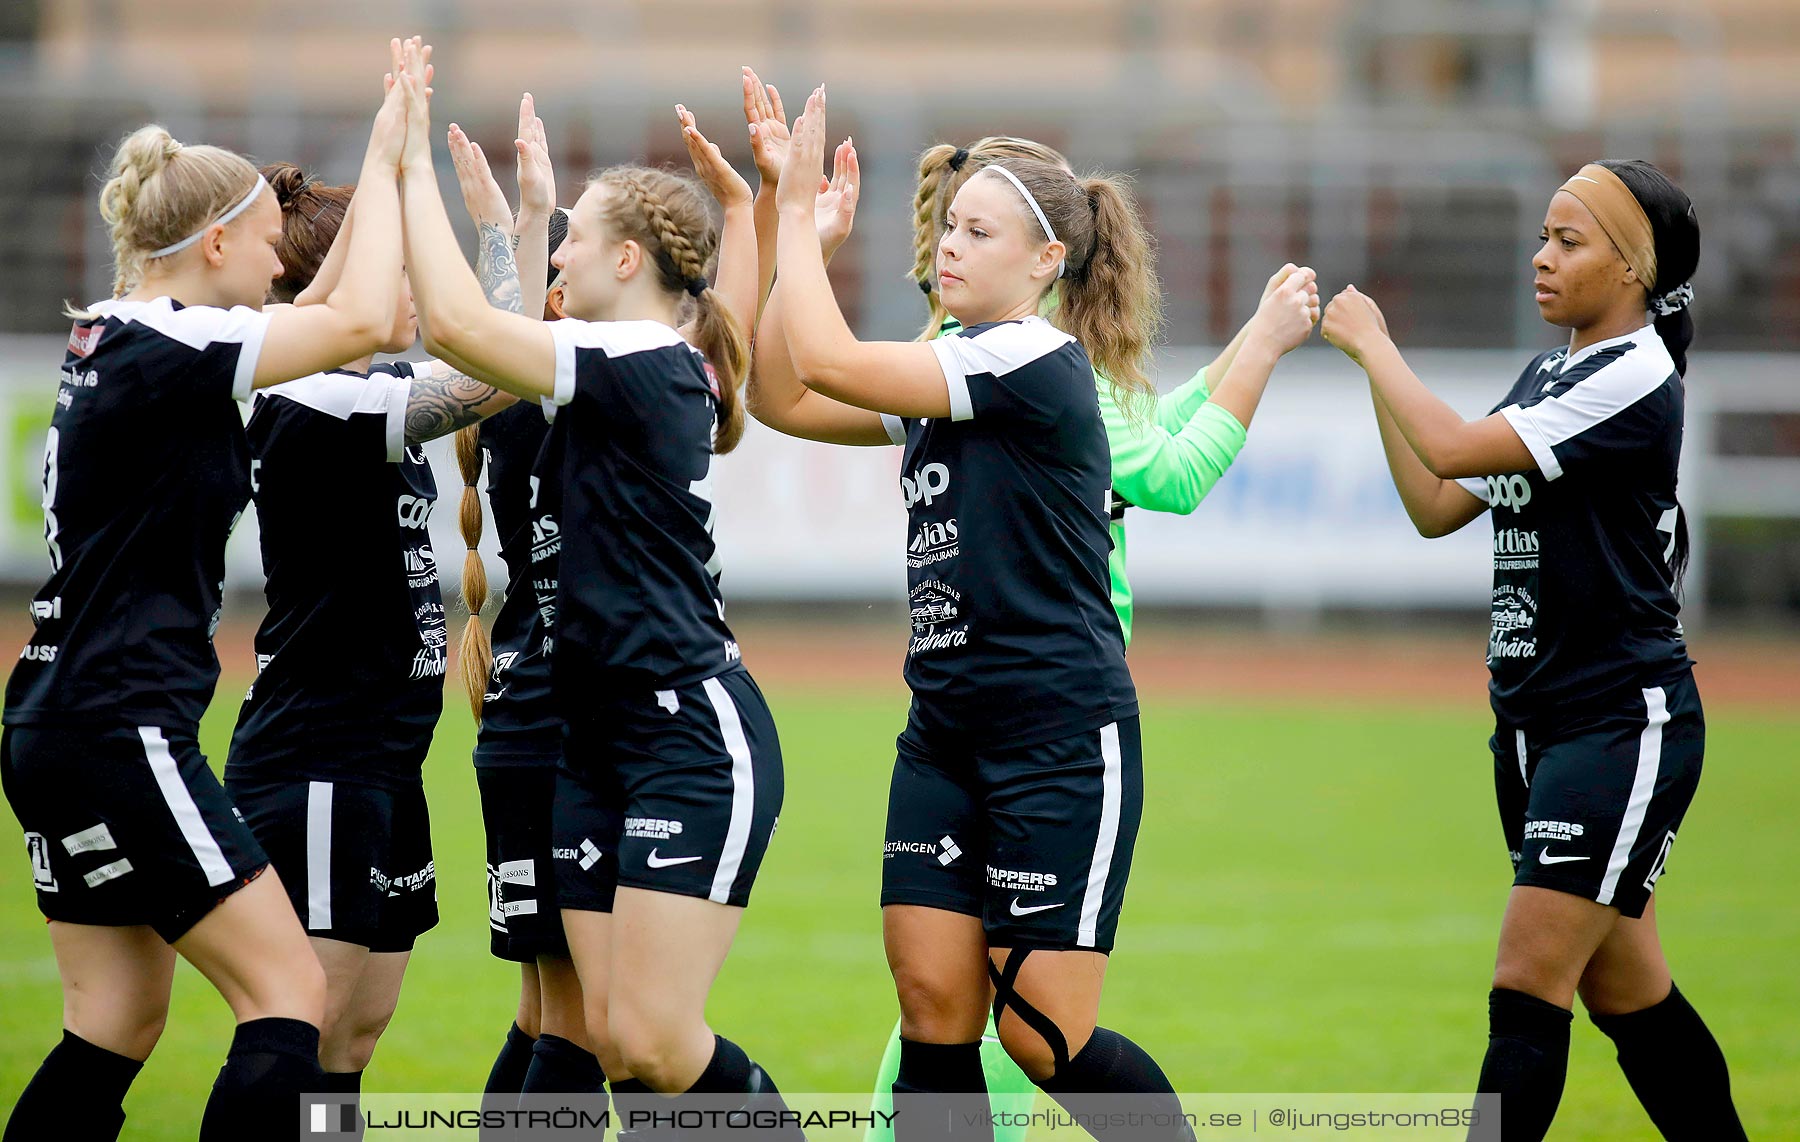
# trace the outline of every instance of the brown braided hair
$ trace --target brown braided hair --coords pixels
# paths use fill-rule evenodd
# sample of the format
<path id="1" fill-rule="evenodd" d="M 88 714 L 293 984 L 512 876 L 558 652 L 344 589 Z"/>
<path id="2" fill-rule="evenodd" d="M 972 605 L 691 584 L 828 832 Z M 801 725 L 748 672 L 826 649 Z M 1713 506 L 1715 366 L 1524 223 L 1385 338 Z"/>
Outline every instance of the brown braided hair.
<path id="1" fill-rule="evenodd" d="M 1036 141 L 1010 136 L 988 136 L 963 149 L 947 143 L 928 148 L 920 155 L 913 216 L 915 258 L 911 275 L 927 298 L 930 309 L 929 320 L 918 339 L 927 341 L 937 337 L 947 316 L 937 292 L 936 253 L 950 203 L 965 182 L 987 165 L 1003 159 L 1032 159 L 1068 168 L 1069 164 L 1061 153 Z"/>
<path id="2" fill-rule="evenodd" d="M 704 355 L 715 377 L 719 409 L 713 444 L 714 454 L 726 454 L 738 445 L 744 430 L 744 409 L 740 388 L 748 369 L 749 345 L 741 325 L 707 281 L 707 267 L 717 252 L 721 233 L 708 208 L 709 195 L 696 179 L 670 171 L 626 164 L 603 171 L 589 182 L 612 190 L 601 208 L 603 217 L 618 239 L 639 241 L 656 268 L 660 286 L 670 294 L 690 293 L 695 297 L 694 346 Z"/>
<path id="3" fill-rule="evenodd" d="M 324 185 L 296 165 L 284 162 L 265 165 L 260 171 L 274 193 L 283 216 L 282 236 L 275 249 L 283 271 L 270 285 L 269 301 L 289 304 L 313 282 L 341 228 L 354 194 L 354 186 Z"/>
<path id="4" fill-rule="evenodd" d="M 466 549 L 460 591 L 469 616 L 458 641 L 459 675 L 477 724 L 482 720 L 483 706 L 492 663 L 491 638 L 479 618 L 490 591 L 486 568 L 478 549 L 483 529 L 483 513 L 477 485 L 484 467 L 478 424 L 459 429 L 454 436 L 455 456 L 464 485 L 459 508 L 459 527 Z"/>

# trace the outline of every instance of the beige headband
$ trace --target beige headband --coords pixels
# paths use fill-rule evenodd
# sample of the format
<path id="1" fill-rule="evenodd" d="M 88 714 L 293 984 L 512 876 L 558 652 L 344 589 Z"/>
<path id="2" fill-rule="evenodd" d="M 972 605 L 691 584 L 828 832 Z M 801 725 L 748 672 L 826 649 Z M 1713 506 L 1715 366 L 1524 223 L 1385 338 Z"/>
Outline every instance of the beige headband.
<path id="1" fill-rule="evenodd" d="M 1648 292 L 1655 293 L 1657 267 L 1652 226 L 1643 208 L 1620 177 L 1613 171 L 1597 164 L 1587 164 L 1558 189 L 1570 194 L 1586 205 Z"/>

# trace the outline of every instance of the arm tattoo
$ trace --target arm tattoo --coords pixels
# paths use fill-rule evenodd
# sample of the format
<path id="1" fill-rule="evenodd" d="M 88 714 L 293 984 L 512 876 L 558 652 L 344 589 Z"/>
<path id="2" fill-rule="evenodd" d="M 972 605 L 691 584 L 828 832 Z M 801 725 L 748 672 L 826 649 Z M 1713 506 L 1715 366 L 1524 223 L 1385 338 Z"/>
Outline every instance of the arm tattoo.
<path id="1" fill-rule="evenodd" d="M 492 307 L 516 313 L 523 313 L 522 295 L 512 243 L 498 225 L 491 223 L 482 223 L 479 228 L 478 249 L 476 271 L 483 291 Z"/>
<path id="2" fill-rule="evenodd" d="M 443 375 L 412 379 L 405 417 L 405 439 L 408 444 L 416 444 L 435 439 L 477 422 L 490 410 L 483 407 L 501 391 L 451 369 L 446 365 L 439 365 Z"/>

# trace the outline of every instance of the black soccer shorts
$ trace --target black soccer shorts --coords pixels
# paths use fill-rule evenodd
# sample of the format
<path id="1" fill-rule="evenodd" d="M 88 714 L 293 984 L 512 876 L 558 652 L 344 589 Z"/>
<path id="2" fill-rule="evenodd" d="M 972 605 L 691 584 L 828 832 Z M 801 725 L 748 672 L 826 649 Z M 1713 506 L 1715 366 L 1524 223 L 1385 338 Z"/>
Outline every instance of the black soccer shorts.
<path id="1" fill-rule="evenodd" d="M 549 764 L 533 766 L 518 765 L 476 769 L 485 832 L 491 954 L 503 960 L 532 964 L 539 955 L 568 955 L 568 948 L 554 894 L 552 827 L 557 768 L 553 758 Z"/>
<path id="2" fill-rule="evenodd" d="M 1494 756 L 1496 792 L 1502 826 L 1515 873 L 1514 884 L 1555 889 L 1617 907 L 1623 916 L 1642 917 L 1700 779 L 1705 739 L 1704 715 L 1691 671 L 1676 680 L 1630 694 L 1622 705 L 1565 721 L 1566 729 L 1544 737 L 1501 724 L 1489 744 Z"/>
<path id="3" fill-rule="evenodd" d="M 391 789 L 340 781 L 231 779 L 226 787 L 270 858 L 308 935 L 363 946 L 376 953 L 411 951 L 418 936 L 436 926 L 439 920 L 429 818 L 422 786 Z"/>
<path id="4" fill-rule="evenodd" d="M 553 832 L 556 896 L 560 908 L 610 913 L 617 885 L 701 898 L 744 907 L 775 828 L 784 792 L 781 752 L 773 718 L 749 671 L 738 669 L 675 690 L 628 692 L 597 706 L 592 716 L 569 721 L 556 789 Z"/>
<path id="5" fill-rule="evenodd" d="M 221 901 L 261 873 L 269 860 L 208 766 L 193 733 L 148 726 L 104 729 L 43 724 L 8 725 L 0 737 L 0 779 L 7 799 L 23 827 L 40 911 L 50 920 L 102 926 L 150 925 L 167 942 L 174 943 Z"/>
<path id="6" fill-rule="evenodd" d="M 1135 716 L 1097 729 L 1036 745 L 972 750 L 927 736 L 911 724 L 901 738 L 889 794 L 880 904 L 919 905 L 980 917 L 991 947 L 1112 951 L 1142 812 L 1142 755 L 1139 720 Z"/>

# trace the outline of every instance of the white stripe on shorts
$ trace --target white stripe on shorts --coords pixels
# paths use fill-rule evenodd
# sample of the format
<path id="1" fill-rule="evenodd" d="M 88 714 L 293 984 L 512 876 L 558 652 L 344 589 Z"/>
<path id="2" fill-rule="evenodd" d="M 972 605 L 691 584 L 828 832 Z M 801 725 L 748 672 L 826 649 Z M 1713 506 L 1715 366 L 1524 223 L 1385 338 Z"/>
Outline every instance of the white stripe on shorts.
<path id="1" fill-rule="evenodd" d="M 210 831 L 181 776 L 161 728 L 144 726 L 137 729 L 144 746 L 147 760 L 160 791 L 184 838 L 211 886 L 223 885 L 234 879 L 235 874 Z"/>
<path id="2" fill-rule="evenodd" d="M 1082 904 L 1076 943 L 1081 947 L 1093 947 L 1097 941 L 1097 929 L 1103 907 L 1118 830 L 1122 798 L 1122 765 L 1117 723 L 1103 726 L 1099 731 L 1103 763 L 1102 805 L 1097 837 Z"/>
<path id="3" fill-rule="evenodd" d="M 702 681 L 702 687 L 712 703 L 724 742 L 732 762 L 732 801 L 726 838 L 709 896 L 713 902 L 727 903 L 747 849 L 754 808 L 754 774 L 751 756 L 738 711 L 730 695 L 715 677 Z"/>
<path id="4" fill-rule="evenodd" d="M 1628 802 L 1596 901 L 1603 905 L 1612 903 L 1619 878 L 1628 863 L 1643 823 L 1648 804 L 1653 795 L 1660 766 L 1662 747 L 1662 728 L 1669 720 L 1664 689 L 1656 687 L 1642 690 L 1646 706 L 1647 723 L 1640 736 L 1637 765 Z"/>
<path id="5" fill-rule="evenodd" d="M 1523 730 L 1515 730 L 1515 743 L 1522 783 L 1529 788 L 1529 779 L 1527 773 L 1527 748 L 1525 735 Z"/>
<path id="6" fill-rule="evenodd" d="M 307 909 L 306 926 L 309 931 L 332 929 L 331 854 L 332 838 L 333 786 L 330 782 L 312 781 L 308 783 L 306 813 L 306 863 Z"/>

